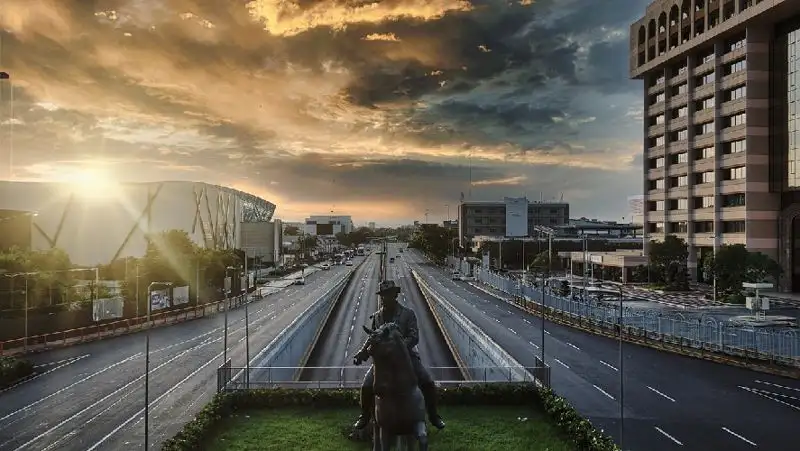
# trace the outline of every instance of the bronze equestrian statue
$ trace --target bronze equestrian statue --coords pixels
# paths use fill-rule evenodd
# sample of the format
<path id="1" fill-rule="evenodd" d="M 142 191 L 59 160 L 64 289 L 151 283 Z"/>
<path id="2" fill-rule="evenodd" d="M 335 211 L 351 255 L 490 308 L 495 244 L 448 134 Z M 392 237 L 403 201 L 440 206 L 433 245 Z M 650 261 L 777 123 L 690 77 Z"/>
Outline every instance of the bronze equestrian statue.
<path id="1" fill-rule="evenodd" d="M 371 329 L 376 330 L 388 323 L 395 323 L 403 337 L 408 349 L 420 389 L 424 397 L 426 408 L 430 422 L 438 429 L 442 430 L 446 426 L 437 409 L 437 389 L 432 378 L 427 370 L 422 364 L 416 347 L 419 341 L 419 332 L 415 313 L 410 309 L 400 304 L 397 299 L 401 289 L 391 280 L 385 280 L 380 283 L 378 293 L 382 307 L 371 316 Z M 354 425 L 355 429 L 363 429 L 368 425 L 375 409 L 374 376 L 374 368 L 370 367 L 364 379 L 361 389 L 361 414 Z M 369 340 L 354 357 L 354 364 L 359 365 L 367 360 L 370 356 L 368 346 Z"/>

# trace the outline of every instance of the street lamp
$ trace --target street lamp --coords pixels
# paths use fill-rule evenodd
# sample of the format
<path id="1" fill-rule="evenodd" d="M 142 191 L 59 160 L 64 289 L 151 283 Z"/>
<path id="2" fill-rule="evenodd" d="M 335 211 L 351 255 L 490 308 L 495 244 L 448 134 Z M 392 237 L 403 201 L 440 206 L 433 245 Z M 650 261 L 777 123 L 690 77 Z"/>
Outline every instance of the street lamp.
<path id="1" fill-rule="evenodd" d="M 619 345 L 619 363 L 618 361 L 620 380 L 620 399 L 619 404 L 620 426 L 620 448 L 624 450 L 624 366 L 623 343 L 622 335 L 624 322 L 623 307 L 623 289 L 621 285 L 619 288 Z"/>
<path id="2" fill-rule="evenodd" d="M 232 289 L 233 285 L 233 281 L 231 278 L 230 285 L 230 289 L 224 287 L 225 295 L 225 306 L 224 320 L 223 359 L 223 364 L 227 362 L 227 351 L 228 347 L 227 343 L 228 337 L 228 312 L 230 308 L 230 301 L 229 294 Z M 227 266 L 225 274 L 227 281 L 229 271 L 237 269 L 232 266 Z"/>
<path id="3" fill-rule="evenodd" d="M 152 301 L 151 297 L 154 286 L 172 286 L 172 282 L 164 282 L 154 281 L 149 284 L 147 292 L 148 292 L 147 301 L 147 319 L 146 340 L 145 376 L 145 407 L 144 416 L 145 438 L 144 446 L 145 450 L 149 449 L 149 369 L 150 360 L 149 359 L 150 339 L 151 319 Z"/>

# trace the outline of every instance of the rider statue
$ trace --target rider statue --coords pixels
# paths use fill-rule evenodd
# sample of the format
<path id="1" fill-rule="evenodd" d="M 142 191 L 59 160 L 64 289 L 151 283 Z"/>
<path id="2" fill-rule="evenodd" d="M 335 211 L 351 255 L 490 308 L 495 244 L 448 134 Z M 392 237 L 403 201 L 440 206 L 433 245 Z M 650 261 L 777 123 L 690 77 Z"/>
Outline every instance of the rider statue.
<path id="1" fill-rule="evenodd" d="M 416 315 L 413 310 L 400 304 L 397 299 L 400 289 L 392 280 L 381 281 L 377 294 L 380 296 L 382 308 L 371 316 L 372 322 L 371 328 L 374 330 L 387 323 L 393 322 L 398 325 L 405 339 L 424 400 L 430 421 L 437 429 L 443 429 L 446 425 L 436 410 L 437 390 L 432 378 L 422 363 L 418 352 L 416 348 L 419 340 L 419 334 Z M 369 423 L 375 407 L 375 402 L 373 389 L 374 375 L 374 368 L 370 367 L 364 379 L 361 389 L 361 414 L 354 426 L 357 430 L 365 428 Z M 368 359 L 367 350 L 362 348 L 354 357 L 354 362 L 357 366 Z"/>

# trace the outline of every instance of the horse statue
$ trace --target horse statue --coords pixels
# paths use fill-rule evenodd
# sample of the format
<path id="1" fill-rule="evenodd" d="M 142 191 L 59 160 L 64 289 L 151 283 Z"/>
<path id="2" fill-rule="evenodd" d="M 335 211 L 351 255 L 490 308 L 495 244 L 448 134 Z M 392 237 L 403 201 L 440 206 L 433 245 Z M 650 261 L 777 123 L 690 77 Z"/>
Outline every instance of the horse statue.
<path id="1" fill-rule="evenodd" d="M 389 322 L 374 330 L 362 326 L 369 337 L 365 348 L 373 361 L 375 404 L 373 438 L 373 451 L 414 451 L 416 442 L 420 451 L 428 451 L 428 443 L 425 402 L 416 376 L 408 350 L 399 327 L 394 323 Z"/>

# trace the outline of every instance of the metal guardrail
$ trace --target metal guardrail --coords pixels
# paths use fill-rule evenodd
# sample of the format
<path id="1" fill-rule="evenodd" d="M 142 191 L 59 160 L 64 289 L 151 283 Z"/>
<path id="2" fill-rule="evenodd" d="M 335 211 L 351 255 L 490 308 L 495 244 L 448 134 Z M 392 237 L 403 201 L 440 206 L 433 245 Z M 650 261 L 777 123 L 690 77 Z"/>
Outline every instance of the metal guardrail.
<path id="1" fill-rule="evenodd" d="M 243 367 L 232 367 L 229 361 L 217 368 L 217 387 L 218 391 L 248 390 L 279 387 L 288 388 L 355 388 L 360 387 L 369 366 L 297 367 L 250 367 L 250 378 L 247 377 L 247 369 Z M 484 374 L 485 378 L 474 378 L 470 381 L 458 380 L 449 380 L 444 376 L 463 370 L 456 367 L 428 367 L 429 372 L 436 383 L 440 385 L 461 385 L 481 383 L 535 382 L 529 377 L 520 378 L 519 374 L 541 374 L 542 368 L 518 367 L 483 367 L 465 368 L 473 374 Z M 304 370 L 315 370 L 326 375 L 327 380 L 307 381 L 298 381 L 290 376 Z M 495 375 L 499 372 L 506 374 L 506 378 L 498 380 Z"/>
<path id="2" fill-rule="evenodd" d="M 186 321 L 218 312 L 224 311 L 227 305 L 232 309 L 242 305 L 247 296 L 241 295 L 235 297 L 198 305 L 194 305 L 184 308 L 151 314 L 151 325 L 148 326 L 147 316 L 142 316 L 105 323 L 54 332 L 4 341 L 0 341 L 0 356 L 22 352 L 27 348 L 28 351 L 46 349 L 53 346 L 65 346 L 133 332 L 159 326 Z"/>
<path id="3" fill-rule="evenodd" d="M 800 367 L 800 334 L 794 330 L 757 328 L 745 325 L 726 323 L 706 314 L 698 314 L 697 318 L 681 312 L 668 313 L 624 307 L 621 318 L 628 334 L 691 348 L 735 356 L 770 361 L 794 367 Z M 591 300 L 572 299 L 555 294 L 548 290 L 544 300 L 544 308 L 570 317 L 576 320 L 584 320 L 592 325 L 615 331 L 619 323 L 619 308 L 611 303 L 607 304 Z M 475 280 L 511 296 L 517 296 L 542 308 L 542 290 L 485 270 L 475 270 Z M 462 267 L 466 270 L 466 264 L 462 261 Z"/>

